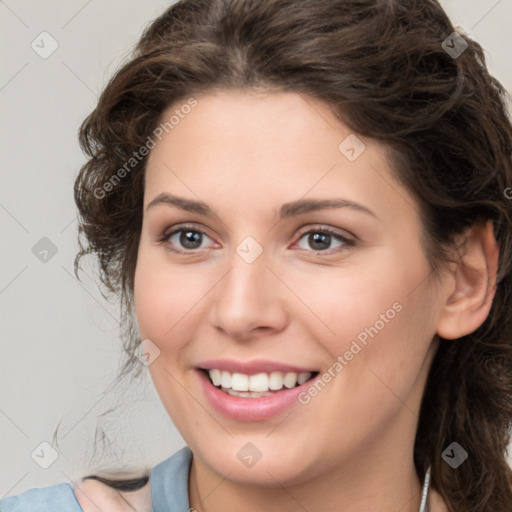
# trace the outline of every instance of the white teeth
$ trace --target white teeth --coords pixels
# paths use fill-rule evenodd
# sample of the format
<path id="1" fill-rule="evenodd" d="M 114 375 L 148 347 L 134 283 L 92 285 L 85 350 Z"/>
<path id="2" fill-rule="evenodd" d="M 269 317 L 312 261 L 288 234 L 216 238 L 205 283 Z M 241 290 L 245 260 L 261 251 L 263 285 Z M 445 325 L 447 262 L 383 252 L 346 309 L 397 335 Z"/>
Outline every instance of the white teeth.
<path id="1" fill-rule="evenodd" d="M 298 374 L 297 381 L 300 386 L 310 378 L 312 374 L 309 372 L 306 372 Z"/>
<path id="2" fill-rule="evenodd" d="M 298 374 L 294 372 L 285 373 L 277 371 L 269 373 L 261 373 L 252 375 L 248 375 L 240 373 L 232 373 L 215 369 L 211 369 L 209 373 L 210 378 L 215 387 L 220 386 L 225 389 L 241 393 L 228 393 L 237 396 L 257 396 L 251 394 L 251 392 L 258 393 L 268 392 L 269 390 L 276 391 L 280 390 L 284 387 L 289 389 L 294 387 L 298 384 L 301 385 L 312 377 L 312 372 L 304 372 Z"/>
<path id="3" fill-rule="evenodd" d="M 214 369 L 209 372 L 209 374 L 211 379 L 214 385 L 214 386 L 218 386 L 221 384 L 222 378 L 222 373 L 221 371 L 217 369 Z"/>
<path id="4" fill-rule="evenodd" d="M 235 396 L 247 398 L 257 398 L 265 396 L 270 396 L 274 393 L 268 391 L 266 392 L 254 392 L 250 391 L 246 392 L 236 391 L 232 389 L 227 389 L 225 392 L 230 395 Z"/>
<path id="5" fill-rule="evenodd" d="M 283 386 L 283 378 L 284 376 L 282 372 L 276 371 L 269 374 L 269 389 L 272 390 L 280 390 Z"/>
<path id="6" fill-rule="evenodd" d="M 221 386 L 227 388 L 231 388 L 231 376 L 230 372 L 224 371 L 222 371 L 221 376 Z"/>
<path id="7" fill-rule="evenodd" d="M 231 379 L 231 389 L 237 391 L 248 391 L 250 387 L 249 384 L 249 378 L 247 375 L 239 373 L 233 373 Z"/>
<path id="8" fill-rule="evenodd" d="M 249 390 L 252 391 L 263 392 L 269 390 L 268 383 L 269 379 L 267 373 L 258 373 L 260 374 L 251 375 L 249 378 Z"/>
<path id="9" fill-rule="evenodd" d="M 295 387 L 297 380 L 297 373 L 287 373 L 284 378 L 284 384 L 287 388 L 291 388 Z"/>

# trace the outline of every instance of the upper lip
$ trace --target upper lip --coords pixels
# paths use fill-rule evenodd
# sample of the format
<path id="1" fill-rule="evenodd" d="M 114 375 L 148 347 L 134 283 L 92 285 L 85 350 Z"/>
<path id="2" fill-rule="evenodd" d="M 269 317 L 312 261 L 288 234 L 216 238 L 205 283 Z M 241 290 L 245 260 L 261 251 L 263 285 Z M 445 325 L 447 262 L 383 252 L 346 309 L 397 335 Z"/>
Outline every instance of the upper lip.
<path id="1" fill-rule="evenodd" d="M 279 371 L 285 373 L 302 373 L 309 372 L 313 373 L 317 371 L 313 369 L 301 367 L 285 363 L 267 360 L 240 361 L 225 359 L 216 359 L 201 362 L 197 366 L 201 369 L 209 370 L 213 369 L 217 369 L 230 372 L 231 373 L 240 373 L 250 375 L 261 373 L 269 373 L 275 371 Z"/>

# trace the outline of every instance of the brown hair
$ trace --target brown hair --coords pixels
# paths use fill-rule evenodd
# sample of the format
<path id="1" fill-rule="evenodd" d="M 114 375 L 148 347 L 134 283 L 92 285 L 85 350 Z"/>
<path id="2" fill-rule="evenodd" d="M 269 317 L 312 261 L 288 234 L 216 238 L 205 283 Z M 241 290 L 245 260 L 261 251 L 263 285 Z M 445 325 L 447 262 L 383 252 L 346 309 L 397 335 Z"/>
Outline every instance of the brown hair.
<path id="1" fill-rule="evenodd" d="M 510 435 L 512 412 L 512 207 L 504 192 L 512 185 L 512 127 L 506 110 L 504 87 L 488 73 L 482 47 L 467 36 L 453 40 L 455 29 L 436 0 L 180 0 L 147 27 L 131 58 L 113 77 L 101 95 L 97 107 L 81 125 L 80 143 L 88 158 L 75 183 L 75 198 L 79 212 L 81 249 L 74 262 L 77 276 L 81 257 L 92 252 L 99 260 L 101 281 L 109 291 L 118 294 L 122 304 L 126 358 L 123 371 L 141 372 L 142 366 L 133 354 L 140 341 L 133 322 L 133 286 L 142 216 L 145 156 L 106 191 L 106 184 L 147 141 L 161 121 L 164 110 L 190 97 L 214 90 L 231 88 L 293 91 L 322 101 L 356 133 L 387 143 L 396 176 L 416 197 L 425 232 L 425 249 L 434 272 L 446 258 L 456 236 L 467 228 L 492 219 L 500 250 L 496 294 L 488 318 L 475 332 L 456 340 L 441 340 L 429 374 L 420 413 L 414 456 L 418 476 L 423 479 L 427 467 L 432 466 L 432 484 L 453 512 L 509 512 L 512 501 L 512 474 L 505 457 Z M 467 460 L 454 470 L 441 458 L 442 451 L 455 440 L 470 454 Z M 449 52 L 450 48 L 463 49 L 459 56 Z"/>

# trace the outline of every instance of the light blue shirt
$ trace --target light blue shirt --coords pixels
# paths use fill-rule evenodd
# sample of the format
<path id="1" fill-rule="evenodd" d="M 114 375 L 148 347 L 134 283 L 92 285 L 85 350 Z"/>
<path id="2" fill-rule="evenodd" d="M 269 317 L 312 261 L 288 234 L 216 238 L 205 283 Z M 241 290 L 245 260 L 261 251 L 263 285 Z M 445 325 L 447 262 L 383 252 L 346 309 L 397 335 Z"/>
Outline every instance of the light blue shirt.
<path id="1" fill-rule="evenodd" d="M 188 487 L 188 480 L 192 453 L 186 446 L 151 469 L 150 475 L 152 503 L 154 512 L 189 512 Z M 0 512 L 83 512 L 75 496 L 71 483 L 65 482 L 41 488 L 32 488 L 18 495 L 5 498 L 0 501 Z"/>

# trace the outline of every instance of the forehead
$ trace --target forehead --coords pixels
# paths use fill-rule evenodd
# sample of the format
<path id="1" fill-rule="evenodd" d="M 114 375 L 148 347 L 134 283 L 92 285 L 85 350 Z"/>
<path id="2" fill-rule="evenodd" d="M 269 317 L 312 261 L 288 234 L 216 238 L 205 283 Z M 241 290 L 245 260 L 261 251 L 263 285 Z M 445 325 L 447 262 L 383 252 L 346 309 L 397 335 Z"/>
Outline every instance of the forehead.
<path id="1" fill-rule="evenodd" d="M 164 134 L 165 143 L 158 143 L 152 154 L 158 154 L 170 148 L 183 152 L 188 152 L 188 160 L 200 153 L 202 158 L 207 151 L 220 157 L 220 144 L 227 143 L 222 147 L 224 155 L 228 155 L 231 160 L 237 159 L 241 162 L 248 161 L 251 156 L 281 158 L 295 154 L 305 154 L 318 145 L 318 138 L 338 132 L 332 141 L 330 136 L 325 140 L 324 147 L 331 146 L 331 154 L 336 154 L 340 129 L 350 133 L 349 129 L 336 122 L 328 106 L 311 98 L 291 92 L 269 93 L 260 93 L 252 91 L 228 90 L 205 94 L 196 98 L 196 105 L 178 119 L 173 113 L 179 113 L 185 106 L 186 99 L 169 107 L 162 117 L 163 124 L 167 120 L 174 118 L 173 127 L 168 126 Z"/>
<path id="2" fill-rule="evenodd" d="M 283 203 L 307 196 L 322 197 L 343 197 L 350 200 L 373 203 L 375 209 L 385 210 L 392 206 L 410 208 L 404 201 L 407 192 L 394 182 L 387 158 L 386 147 L 372 140 L 355 135 L 350 128 L 338 120 L 327 105 L 306 96 L 291 92 L 259 93 L 240 91 L 220 91 L 196 97 L 194 108 L 179 110 L 187 102 L 173 104 L 161 117 L 164 121 L 172 116 L 180 120 L 165 132 L 151 153 L 147 164 L 145 206 L 162 190 L 204 200 L 215 198 L 224 205 L 235 203 L 247 209 L 251 200 L 254 207 L 268 209 L 269 203 L 275 203 L 274 211 Z M 347 153 L 347 148 L 355 151 Z"/>

